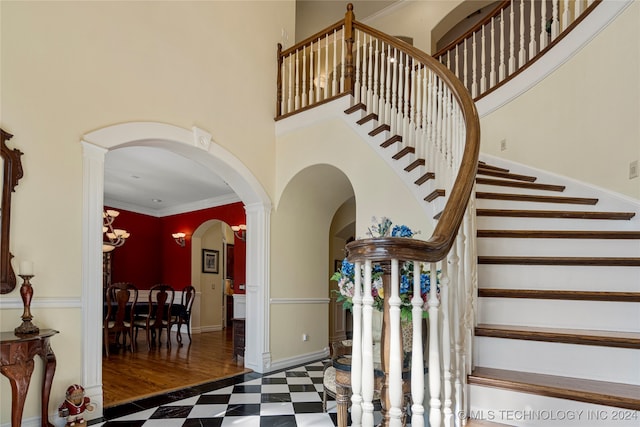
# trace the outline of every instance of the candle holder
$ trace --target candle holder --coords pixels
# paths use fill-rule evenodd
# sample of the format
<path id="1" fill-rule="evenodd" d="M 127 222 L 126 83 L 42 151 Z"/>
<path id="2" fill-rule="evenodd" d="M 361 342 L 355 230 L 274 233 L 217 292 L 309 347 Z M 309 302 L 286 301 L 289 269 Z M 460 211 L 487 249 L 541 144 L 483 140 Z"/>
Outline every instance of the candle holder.
<path id="1" fill-rule="evenodd" d="M 39 328 L 32 323 L 33 316 L 31 314 L 30 307 L 33 291 L 30 281 L 33 275 L 18 275 L 23 279 L 23 283 L 20 289 L 20 294 L 23 302 L 24 310 L 21 318 L 23 322 L 19 327 L 15 328 L 14 332 L 16 335 L 33 334 L 39 332 Z"/>

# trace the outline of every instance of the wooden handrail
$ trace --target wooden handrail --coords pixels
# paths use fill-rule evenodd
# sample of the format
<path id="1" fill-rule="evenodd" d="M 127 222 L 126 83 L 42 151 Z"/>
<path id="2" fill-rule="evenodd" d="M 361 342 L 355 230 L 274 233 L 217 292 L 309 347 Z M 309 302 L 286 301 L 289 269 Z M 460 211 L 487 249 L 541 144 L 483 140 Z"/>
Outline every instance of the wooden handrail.
<path id="1" fill-rule="evenodd" d="M 477 168 L 480 144 L 480 125 L 477 111 L 468 91 L 449 69 L 429 55 L 402 41 L 358 22 L 354 22 L 354 28 L 364 31 L 384 41 L 393 47 L 408 54 L 434 72 L 448 85 L 459 104 L 465 120 L 467 133 L 463 155 L 458 174 L 442 214 L 431 237 L 426 241 L 398 238 L 376 238 L 356 240 L 347 245 L 348 260 L 352 262 L 365 259 L 378 260 L 396 258 L 435 262 L 445 258 L 452 246 L 465 213 L 467 205 L 473 189 Z"/>

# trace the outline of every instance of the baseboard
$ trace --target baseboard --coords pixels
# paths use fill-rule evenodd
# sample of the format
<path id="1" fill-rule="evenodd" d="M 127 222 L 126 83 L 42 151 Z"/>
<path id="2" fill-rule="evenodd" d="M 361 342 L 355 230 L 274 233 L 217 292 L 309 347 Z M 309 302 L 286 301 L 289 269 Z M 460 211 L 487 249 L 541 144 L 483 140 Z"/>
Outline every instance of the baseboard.
<path id="1" fill-rule="evenodd" d="M 329 348 L 326 347 L 319 351 L 296 356 L 289 358 L 282 359 L 272 362 L 269 368 L 269 371 L 275 371 L 289 368 L 295 366 L 301 365 L 316 361 L 324 358 L 328 358 L 330 354 Z"/>

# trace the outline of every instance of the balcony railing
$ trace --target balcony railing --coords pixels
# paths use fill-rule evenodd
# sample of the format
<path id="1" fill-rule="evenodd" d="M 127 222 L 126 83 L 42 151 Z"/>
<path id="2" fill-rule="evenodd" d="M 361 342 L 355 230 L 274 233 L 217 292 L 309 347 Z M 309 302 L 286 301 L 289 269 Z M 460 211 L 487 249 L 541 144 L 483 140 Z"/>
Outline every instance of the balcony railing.
<path id="1" fill-rule="evenodd" d="M 593 10 L 602 0 L 508 0 L 502 2 L 483 19 L 467 32 L 436 53 L 434 57 L 447 66 L 463 83 L 476 101 L 507 82 L 546 53 Z"/>

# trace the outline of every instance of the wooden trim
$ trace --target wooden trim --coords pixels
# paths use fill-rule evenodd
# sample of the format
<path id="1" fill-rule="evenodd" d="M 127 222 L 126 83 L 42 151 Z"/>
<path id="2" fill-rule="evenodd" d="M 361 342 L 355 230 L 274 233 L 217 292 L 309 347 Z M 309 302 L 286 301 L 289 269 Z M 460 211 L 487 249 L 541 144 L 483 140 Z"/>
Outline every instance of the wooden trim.
<path id="1" fill-rule="evenodd" d="M 553 265 L 576 266 L 626 266 L 635 267 L 640 266 L 640 258 L 604 257 L 551 257 L 503 256 L 478 256 L 478 264 L 507 265 Z"/>
<path id="2" fill-rule="evenodd" d="M 526 194 L 493 193 L 487 192 L 476 192 L 476 198 L 479 199 L 504 200 L 548 203 L 578 204 L 591 205 L 596 205 L 599 199 L 593 198 L 567 197 L 557 196 L 530 195 Z"/>
<path id="3" fill-rule="evenodd" d="M 515 181 L 506 180 L 502 179 L 495 179 L 478 177 L 476 180 L 477 185 L 478 184 L 500 186 L 505 186 L 521 188 L 536 189 L 540 190 L 562 192 L 565 190 L 565 186 L 557 185 L 534 183 Z"/>
<path id="4" fill-rule="evenodd" d="M 480 288 L 478 291 L 478 296 L 488 298 L 502 298 L 560 300 L 583 301 L 597 301 L 620 302 L 640 302 L 640 292 L 620 292 L 598 291 L 581 291 L 528 289 L 509 289 L 487 288 Z"/>
<path id="5" fill-rule="evenodd" d="M 519 210 L 497 209 L 477 209 L 476 214 L 478 216 L 509 217 L 544 218 L 558 218 L 581 219 L 598 219 L 621 220 L 629 220 L 635 216 L 635 212 L 620 212 L 576 211 L 562 211 L 540 210 Z"/>
<path id="6" fill-rule="evenodd" d="M 573 344 L 601 346 L 634 349 L 640 349 L 640 333 L 594 330 L 572 329 L 553 328 L 526 326 L 502 325 L 478 324 L 475 329 L 475 336 L 480 336 L 500 338 Z"/>
<path id="7" fill-rule="evenodd" d="M 562 239 L 566 238 L 573 239 L 640 239 L 640 231 L 593 231 L 571 230 L 478 230 L 477 237 L 513 238 L 541 238 Z"/>
<path id="8" fill-rule="evenodd" d="M 640 410 L 640 386 L 628 384 L 582 379 L 568 377 L 522 372 L 480 367 L 476 367 L 468 377 L 468 384 L 506 389 L 531 394 L 572 400 L 595 404 L 636 410 Z"/>
<path id="9" fill-rule="evenodd" d="M 487 169 L 480 167 L 478 169 L 478 175 L 484 175 L 496 177 L 521 181 L 534 182 L 538 179 L 534 176 L 530 176 L 515 174 L 508 172 Z"/>

